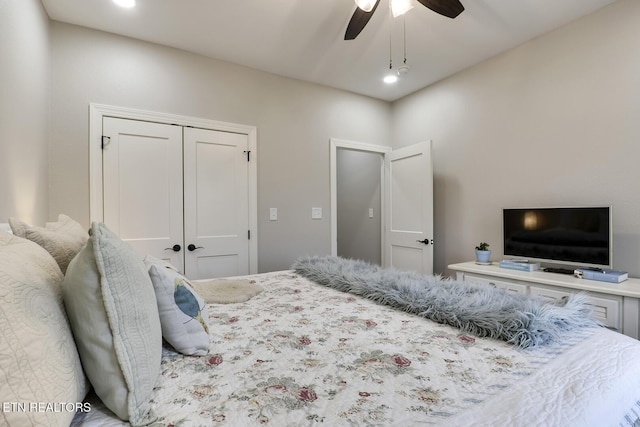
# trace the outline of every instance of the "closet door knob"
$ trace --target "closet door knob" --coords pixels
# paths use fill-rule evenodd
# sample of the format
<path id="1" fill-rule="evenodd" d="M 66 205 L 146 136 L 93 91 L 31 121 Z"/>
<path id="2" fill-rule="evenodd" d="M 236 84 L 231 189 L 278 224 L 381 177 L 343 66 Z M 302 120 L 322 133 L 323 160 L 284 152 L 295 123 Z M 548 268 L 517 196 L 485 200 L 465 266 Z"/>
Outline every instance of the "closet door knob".
<path id="1" fill-rule="evenodd" d="M 181 250 L 181 246 L 178 244 L 176 244 L 169 248 L 165 248 L 165 250 L 173 250 L 175 252 L 179 252 Z"/>
<path id="2" fill-rule="evenodd" d="M 189 244 L 187 248 L 189 251 L 193 251 L 197 249 L 201 249 L 204 247 L 196 246 L 193 244 Z"/>

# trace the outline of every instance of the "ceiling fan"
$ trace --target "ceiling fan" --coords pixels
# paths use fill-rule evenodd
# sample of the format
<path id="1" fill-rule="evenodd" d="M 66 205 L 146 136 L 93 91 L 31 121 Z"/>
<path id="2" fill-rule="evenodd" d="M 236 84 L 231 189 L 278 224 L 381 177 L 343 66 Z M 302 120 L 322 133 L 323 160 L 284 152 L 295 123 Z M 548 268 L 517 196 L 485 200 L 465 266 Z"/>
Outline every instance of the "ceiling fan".
<path id="1" fill-rule="evenodd" d="M 355 0 L 357 7 L 348 24 L 345 34 L 344 40 L 352 40 L 357 37 L 369 21 L 379 4 L 381 0 Z M 459 15 L 465 9 L 459 0 L 416 0 L 421 4 L 435 12 L 442 15 L 453 19 Z M 396 0 L 391 0 L 391 5 L 392 13 L 396 16 L 407 11 L 412 7 L 408 1 L 400 2 Z M 394 11 L 394 1 L 400 9 L 398 12 Z"/>

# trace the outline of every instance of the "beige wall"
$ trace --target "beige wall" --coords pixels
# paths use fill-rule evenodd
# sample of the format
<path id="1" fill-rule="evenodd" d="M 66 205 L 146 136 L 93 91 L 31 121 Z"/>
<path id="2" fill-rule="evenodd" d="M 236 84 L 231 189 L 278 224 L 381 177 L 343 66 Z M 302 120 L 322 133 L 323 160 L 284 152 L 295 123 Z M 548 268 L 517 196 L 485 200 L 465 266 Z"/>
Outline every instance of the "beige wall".
<path id="1" fill-rule="evenodd" d="M 62 211 L 88 226 L 89 218 L 88 107 L 91 102 L 256 126 L 258 131 L 258 205 L 259 271 L 287 269 L 299 255 L 330 254 L 330 190 L 329 139 L 336 138 L 388 146 L 391 132 L 391 107 L 389 103 L 329 88 L 280 77 L 173 49 L 54 21 L 52 25 L 52 73 L 51 190 L 50 217 Z M 323 207 L 324 218 L 320 221 L 311 219 L 311 207 Z M 278 221 L 268 221 L 270 207 L 278 207 Z"/>
<path id="2" fill-rule="evenodd" d="M 586 17 L 396 102 L 393 106 L 393 140 L 396 147 L 427 139 L 433 139 L 435 227 L 435 271 L 445 272 L 447 264 L 473 259 L 473 247 L 481 241 L 490 242 L 494 260 L 502 257 L 501 211 L 502 207 L 612 205 L 614 214 L 614 267 L 629 271 L 632 276 L 640 277 L 640 198 L 636 189 L 640 179 L 640 49 L 640 0 L 623 0 Z"/>
<path id="3" fill-rule="evenodd" d="M 50 59 L 49 48 L 49 20 L 39 0 L 0 1 L 0 73 L 2 80 L 0 91 L 0 222 L 6 222 L 9 217 L 17 217 L 32 223 L 42 223 L 47 220 L 48 194 L 48 128 Z"/>

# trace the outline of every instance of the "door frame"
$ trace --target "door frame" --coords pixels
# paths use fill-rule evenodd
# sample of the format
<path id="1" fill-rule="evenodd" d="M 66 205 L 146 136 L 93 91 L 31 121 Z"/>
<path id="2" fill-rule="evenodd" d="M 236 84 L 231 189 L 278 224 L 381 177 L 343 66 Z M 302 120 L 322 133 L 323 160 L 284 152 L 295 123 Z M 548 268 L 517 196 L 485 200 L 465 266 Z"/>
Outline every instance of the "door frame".
<path id="1" fill-rule="evenodd" d="M 386 157 L 388 153 L 392 151 L 391 147 L 334 138 L 330 138 L 330 168 L 331 222 L 331 254 L 337 257 L 337 154 L 337 149 L 347 149 L 364 152 L 380 154 L 382 158 L 380 174 L 381 202 L 381 207 L 380 211 L 381 219 L 381 260 L 383 265 L 385 261 L 385 240 L 386 212 L 385 203 L 387 193 L 386 184 L 386 178 L 387 174 L 386 167 Z"/>
<path id="2" fill-rule="evenodd" d="M 89 104 L 89 177 L 90 221 L 102 222 L 104 218 L 103 209 L 103 197 L 102 178 L 103 174 L 102 157 L 102 123 L 104 117 L 110 117 L 151 122 L 229 132 L 247 135 L 250 154 L 250 159 L 248 167 L 249 227 L 252 233 L 249 242 L 249 268 L 250 274 L 258 273 L 258 229 L 257 206 L 257 128 L 252 126 L 164 113 L 93 103 Z"/>

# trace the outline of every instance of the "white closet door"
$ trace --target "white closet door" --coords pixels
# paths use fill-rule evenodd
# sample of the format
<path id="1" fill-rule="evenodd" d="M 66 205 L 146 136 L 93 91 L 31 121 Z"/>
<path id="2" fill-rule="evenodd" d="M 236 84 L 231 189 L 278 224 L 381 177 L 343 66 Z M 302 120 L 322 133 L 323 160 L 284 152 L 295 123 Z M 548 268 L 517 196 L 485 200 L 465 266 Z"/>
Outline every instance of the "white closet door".
<path id="1" fill-rule="evenodd" d="M 104 223 L 122 239 L 131 245 L 141 255 L 149 254 L 168 261 L 183 271 L 183 190 L 182 167 L 182 127 L 170 125 L 114 118 L 103 118 L 103 132 L 105 144 L 103 151 L 103 179 Z M 180 250 L 173 250 L 174 245 L 180 245 Z"/>
<path id="2" fill-rule="evenodd" d="M 430 141 L 413 145 L 392 151 L 385 159 L 389 173 L 386 225 L 385 254 L 385 266 L 405 270 L 409 270 L 424 274 L 433 274 L 433 178 Z"/>
<path id="3" fill-rule="evenodd" d="M 185 266 L 187 276 L 193 279 L 219 277 L 249 274 L 248 159 L 247 161 L 248 139 L 247 135 L 218 131 L 190 128 L 184 128 L 184 165 L 185 241 Z"/>

